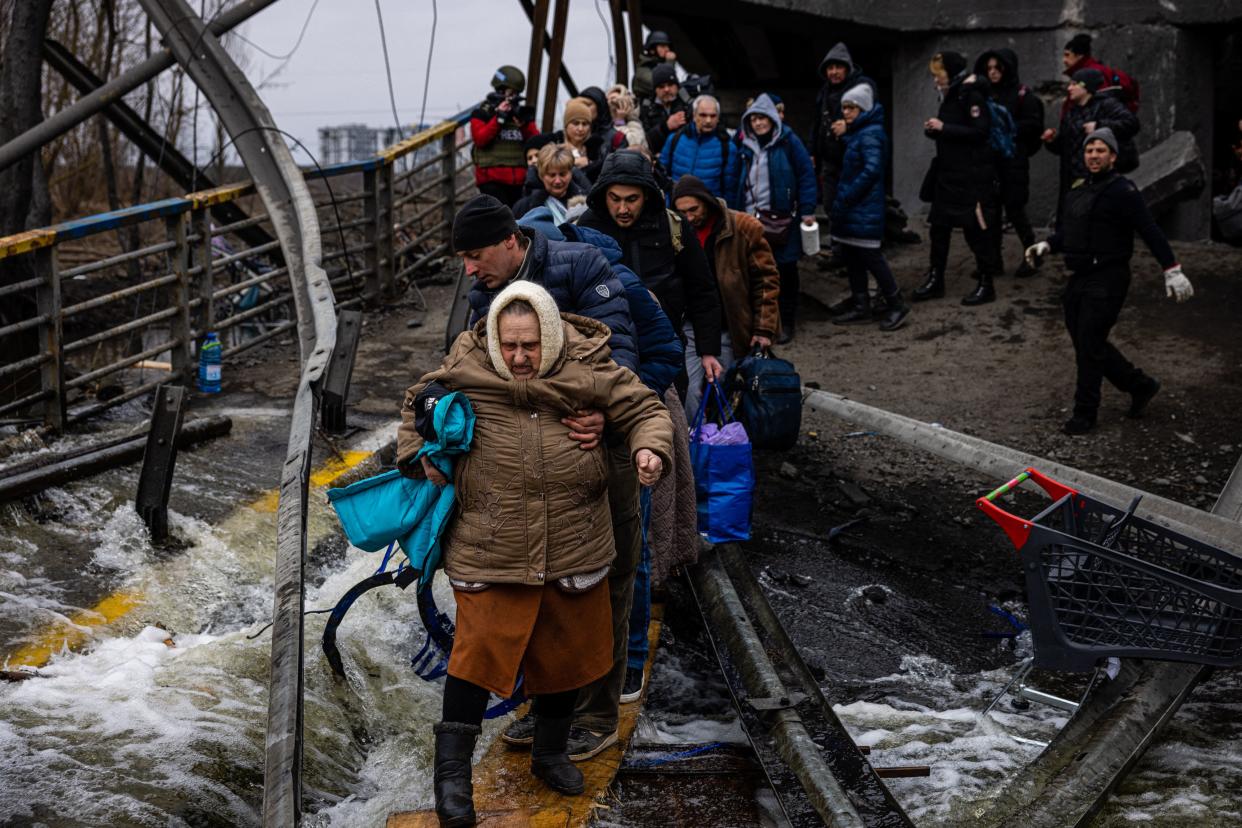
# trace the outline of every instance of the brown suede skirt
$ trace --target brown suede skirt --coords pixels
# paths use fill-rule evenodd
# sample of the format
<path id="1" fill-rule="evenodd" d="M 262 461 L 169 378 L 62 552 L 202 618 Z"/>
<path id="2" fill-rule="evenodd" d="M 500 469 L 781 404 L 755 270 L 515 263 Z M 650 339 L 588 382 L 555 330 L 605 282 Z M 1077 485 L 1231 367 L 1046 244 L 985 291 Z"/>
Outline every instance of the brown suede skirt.
<path id="1" fill-rule="evenodd" d="M 447 673 L 487 689 L 504 698 L 512 694 L 520 667 L 524 672 L 524 689 L 527 695 L 563 692 L 585 686 L 609 672 L 612 666 L 612 622 L 607 578 L 584 593 L 568 593 L 555 586 L 532 586 L 517 584 L 494 584 L 479 592 L 454 591 L 457 604 L 456 631 Z"/>

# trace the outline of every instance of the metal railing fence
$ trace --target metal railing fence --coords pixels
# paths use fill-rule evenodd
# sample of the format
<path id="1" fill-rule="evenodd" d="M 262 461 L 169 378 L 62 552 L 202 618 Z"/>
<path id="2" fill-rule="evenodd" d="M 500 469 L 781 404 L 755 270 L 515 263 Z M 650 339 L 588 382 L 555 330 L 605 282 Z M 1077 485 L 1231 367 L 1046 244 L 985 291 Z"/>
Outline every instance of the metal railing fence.
<path id="1" fill-rule="evenodd" d="M 225 360 L 297 328 L 294 298 L 277 242 L 249 246 L 236 235 L 250 227 L 273 228 L 250 181 L 103 213 L 0 239 L 0 269 L 17 276 L 0 285 L 0 419 L 40 421 L 52 432 L 151 392 L 170 380 L 189 381 L 195 372 L 196 345 L 209 331 L 220 334 Z M 369 158 L 305 171 L 321 225 L 324 264 L 339 309 L 382 303 L 395 297 L 418 272 L 449 250 L 448 233 L 457 204 L 473 187 L 466 110 Z M 225 201 L 243 206 L 250 217 L 227 225 L 213 224 L 208 210 Z M 142 246 L 117 252 L 111 235 L 137 227 Z"/>

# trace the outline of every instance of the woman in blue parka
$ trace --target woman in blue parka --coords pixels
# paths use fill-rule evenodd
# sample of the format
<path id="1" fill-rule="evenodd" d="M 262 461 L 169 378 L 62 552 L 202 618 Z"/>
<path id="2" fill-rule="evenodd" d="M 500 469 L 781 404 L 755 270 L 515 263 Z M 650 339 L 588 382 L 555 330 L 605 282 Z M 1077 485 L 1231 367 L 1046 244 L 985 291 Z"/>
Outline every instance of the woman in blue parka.
<path id="1" fill-rule="evenodd" d="M 815 172 L 805 146 L 792 130 L 784 128 L 775 104 L 768 94 L 761 94 L 743 115 L 742 125 L 733 139 L 740 145 L 730 154 L 725 180 L 726 199 L 730 207 L 756 216 L 791 219 L 787 240 L 772 245 L 780 276 L 780 296 L 781 334 L 778 343 L 785 343 L 793 338 L 799 289 L 798 259 L 803 255 L 801 237 L 797 224 L 798 217 L 806 224 L 813 224 L 817 198 Z"/>
<path id="2" fill-rule="evenodd" d="M 868 284 L 868 272 L 876 278 L 885 308 L 880 324 L 881 330 L 892 331 L 904 324 L 909 312 L 890 268 L 881 250 L 885 224 L 885 166 L 889 151 L 889 140 L 883 126 L 883 107 L 875 102 L 870 86 L 858 85 L 844 93 L 841 105 L 847 127 L 844 136 L 845 147 L 838 186 L 831 210 L 832 241 L 843 249 L 853 301 L 852 307 L 831 319 L 836 324 L 868 323 L 873 320 Z"/>

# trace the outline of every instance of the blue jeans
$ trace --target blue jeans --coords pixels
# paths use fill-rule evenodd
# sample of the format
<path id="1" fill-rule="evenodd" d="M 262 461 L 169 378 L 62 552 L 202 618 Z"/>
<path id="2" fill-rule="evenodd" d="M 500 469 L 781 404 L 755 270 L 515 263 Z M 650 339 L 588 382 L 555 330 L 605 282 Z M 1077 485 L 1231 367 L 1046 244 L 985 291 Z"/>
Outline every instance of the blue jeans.
<path id="1" fill-rule="evenodd" d="M 641 560 L 635 572 L 634 595 L 630 613 L 627 666 L 632 669 L 643 670 L 649 651 L 648 630 L 651 618 L 651 579 L 650 550 L 648 539 L 651 505 L 651 489 L 643 486 L 640 491 L 640 506 L 642 533 Z"/>

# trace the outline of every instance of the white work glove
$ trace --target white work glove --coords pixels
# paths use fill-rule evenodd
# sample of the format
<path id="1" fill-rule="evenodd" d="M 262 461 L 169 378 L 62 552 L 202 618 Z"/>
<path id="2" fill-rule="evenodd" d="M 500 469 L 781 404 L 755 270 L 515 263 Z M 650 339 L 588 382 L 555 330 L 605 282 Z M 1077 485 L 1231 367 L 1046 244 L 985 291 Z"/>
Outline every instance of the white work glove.
<path id="1" fill-rule="evenodd" d="M 1164 276 L 1167 297 L 1174 298 L 1176 302 L 1181 303 L 1191 298 L 1194 294 L 1193 288 L 1190 282 L 1183 272 L 1180 263 L 1164 271 Z"/>
<path id="2" fill-rule="evenodd" d="M 1042 241 L 1028 247 L 1025 251 L 1024 257 L 1027 264 L 1032 268 L 1038 268 L 1043 257 L 1051 252 L 1051 248 L 1048 242 Z"/>

